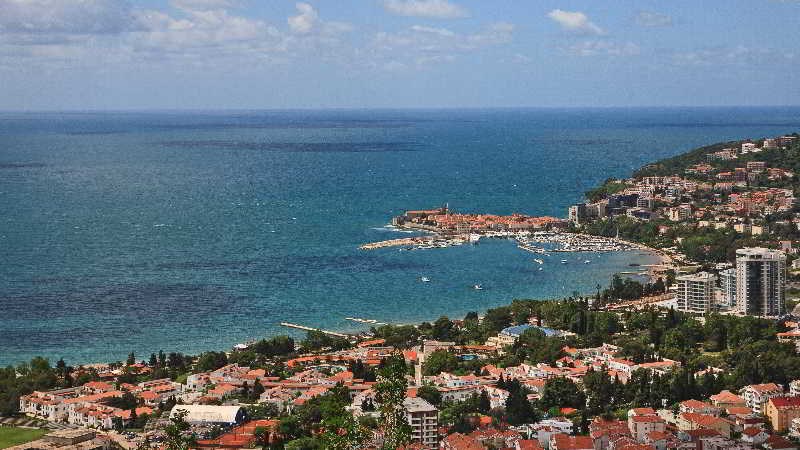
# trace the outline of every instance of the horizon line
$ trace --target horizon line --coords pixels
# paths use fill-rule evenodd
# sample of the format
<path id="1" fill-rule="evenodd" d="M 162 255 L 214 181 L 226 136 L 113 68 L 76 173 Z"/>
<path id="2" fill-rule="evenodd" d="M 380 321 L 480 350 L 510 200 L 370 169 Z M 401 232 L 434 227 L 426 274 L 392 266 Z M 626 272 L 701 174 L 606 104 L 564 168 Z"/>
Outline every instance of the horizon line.
<path id="1" fill-rule="evenodd" d="M 0 109 L 0 113 L 4 114 L 11 113 L 99 113 L 103 112 L 122 113 L 149 112 L 247 112 L 266 111 L 283 112 L 306 111 L 431 111 L 454 110 L 590 110 L 619 109 L 705 109 L 768 108 L 800 108 L 800 104 L 764 104 L 762 105 L 621 105 L 597 106 L 396 106 L 364 106 L 332 107 L 328 106 L 316 107 L 279 107 L 275 108 L 265 107 L 252 108 L 240 107 L 211 107 L 189 108 L 78 108 L 50 109 Z"/>

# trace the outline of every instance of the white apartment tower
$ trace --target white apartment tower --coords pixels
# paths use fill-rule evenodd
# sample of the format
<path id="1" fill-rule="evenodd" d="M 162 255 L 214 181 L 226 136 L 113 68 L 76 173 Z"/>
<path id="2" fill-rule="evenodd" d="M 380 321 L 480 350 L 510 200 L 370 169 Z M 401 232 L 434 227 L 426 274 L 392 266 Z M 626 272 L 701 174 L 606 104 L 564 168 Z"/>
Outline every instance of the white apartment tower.
<path id="1" fill-rule="evenodd" d="M 705 272 L 680 276 L 676 278 L 677 289 L 676 294 L 678 309 L 687 312 L 705 314 L 711 311 L 714 301 L 714 295 L 717 277 L 715 275 Z"/>
<path id="2" fill-rule="evenodd" d="M 421 444 L 426 449 L 439 449 L 438 430 L 438 409 L 420 397 L 408 397 L 404 399 L 403 405 L 406 411 L 406 418 L 411 428 L 411 438 L 412 442 Z"/>
<path id="3" fill-rule="evenodd" d="M 786 257 L 783 252 L 764 248 L 755 247 L 736 250 L 736 293 L 737 311 L 743 314 L 759 316 L 778 316 L 784 313 L 784 292 L 786 273 Z"/>
<path id="4" fill-rule="evenodd" d="M 724 307 L 724 309 L 732 309 L 736 308 L 736 268 L 729 268 L 719 272 L 719 278 L 722 297 L 720 306 Z"/>

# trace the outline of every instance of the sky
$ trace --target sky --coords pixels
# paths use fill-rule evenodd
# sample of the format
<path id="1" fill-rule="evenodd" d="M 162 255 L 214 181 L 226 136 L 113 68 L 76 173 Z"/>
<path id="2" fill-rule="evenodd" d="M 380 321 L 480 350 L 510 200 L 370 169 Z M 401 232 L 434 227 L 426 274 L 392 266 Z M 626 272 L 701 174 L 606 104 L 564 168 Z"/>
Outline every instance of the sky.
<path id="1" fill-rule="evenodd" d="M 209 109 L 528 107 L 703 106 L 748 105 L 800 105 L 800 0 L 515 0 L 310 0 L 302 2 L 275 0 L 0 0 L 0 110 Z"/>

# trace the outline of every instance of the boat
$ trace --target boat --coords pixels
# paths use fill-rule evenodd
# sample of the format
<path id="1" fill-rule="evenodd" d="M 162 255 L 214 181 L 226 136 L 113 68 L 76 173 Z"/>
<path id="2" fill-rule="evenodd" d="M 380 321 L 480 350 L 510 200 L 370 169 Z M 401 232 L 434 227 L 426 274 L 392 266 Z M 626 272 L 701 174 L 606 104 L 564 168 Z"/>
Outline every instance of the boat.
<path id="1" fill-rule="evenodd" d="M 483 290 L 483 288 L 481 284 L 475 284 L 474 286 L 473 284 L 473 289 L 476 290 Z"/>
<path id="2" fill-rule="evenodd" d="M 566 264 L 567 262 L 567 260 L 563 259 L 561 261 L 562 264 Z"/>
<path id="3" fill-rule="evenodd" d="M 476 243 L 480 240 L 481 236 L 480 234 L 474 233 L 470 233 L 469 236 L 469 242 L 472 243 Z"/>
<path id="4" fill-rule="evenodd" d="M 586 260 L 585 259 L 584 264 L 588 264 L 592 261 L 589 260 Z"/>
<path id="5" fill-rule="evenodd" d="M 545 262 L 541 259 L 534 259 L 535 262 L 541 265 Z"/>
<path id="6" fill-rule="evenodd" d="M 541 271 L 544 269 L 541 267 L 540 266 L 538 270 Z"/>
<path id="7" fill-rule="evenodd" d="M 422 276 L 424 277 L 420 277 L 420 281 L 426 283 L 432 281 L 427 277 Z"/>

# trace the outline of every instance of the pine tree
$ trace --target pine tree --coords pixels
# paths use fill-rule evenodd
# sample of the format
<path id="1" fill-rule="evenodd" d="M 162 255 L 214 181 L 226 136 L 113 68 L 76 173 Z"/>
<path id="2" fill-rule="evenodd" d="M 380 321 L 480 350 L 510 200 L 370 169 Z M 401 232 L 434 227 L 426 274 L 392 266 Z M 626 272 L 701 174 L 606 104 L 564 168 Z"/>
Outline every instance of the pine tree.
<path id="1" fill-rule="evenodd" d="M 379 370 L 375 389 L 380 405 L 380 415 L 384 430 L 385 441 L 383 446 L 383 450 L 394 450 L 410 441 L 411 430 L 406 418 L 406 411 L 402 403 L 406 396 L 407 382 L 405 378 L 406 367 L 402 355 L 396 355 L 386 360 L 384 367 Z"/>

